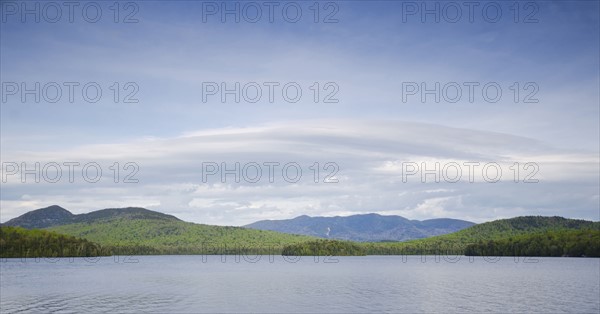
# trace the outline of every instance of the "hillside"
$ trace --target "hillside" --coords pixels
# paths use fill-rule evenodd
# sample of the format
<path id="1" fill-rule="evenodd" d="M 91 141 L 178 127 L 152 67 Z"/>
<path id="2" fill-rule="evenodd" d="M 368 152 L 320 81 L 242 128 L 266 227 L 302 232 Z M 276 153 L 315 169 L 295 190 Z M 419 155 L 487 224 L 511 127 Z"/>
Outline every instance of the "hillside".
<path id="1" fill-rule="evenodd" d="M 8 226 L 21 227 L 27 229 L 34 229 L 45 228 L 70 222 L 75 215 L 60 206 L 55 205 L 35 210 L 26 213 L 16 218 L 9 220 L 1 226 Z"/>
<path id="2" fill-rule="evenodd" d="M 375 214 L 366 214 L 341 217 L 310 217 L 305 215 L 286 220 L 263 220 L 244 226 L 253 229 L 276 231 L 284 233 L 305 235 L 331 239 L 367 242 L 392 241 L 403 241 L 423 238 L 450 233 L 472 226 L 475 223 L 454 219 L 434 219 L 421 221 L 415 220 L 410 220 L 400 216 L 386 216 Z"/>
<path id="3" fill-rule="evenodd" d="M 13 227 L 5 226 L 0 228 L 0 257 L 4 258 L 19 257 L 88 257 L 108 254 L 108 252 L 103 251 L 100 246 L 87 240 L 59 234 L 43 230 L 30 230 L 18 227 Z"/>
<path id="4" fill-rule="evenodd" d="M 600 230 L 585 229 L 583 230 L 571 230 L 549 231 L 541 233 L 527 234 L 517 236 L 498 240 L 480 241 L 474 244 L 469 244 L 465 250 L 465 255 L 472 256 L 546 256 L 559 257 L 563 256 L 578 257 L 600 257 Z"/>
<path id="5" fill-rule="evenodd" d="M 464 254 L 466 248 L 469 244 L 473 244 L 485 241 L 495 241 L 523 235 L 534 234 L 543 234 L 551 232 L 555 232 L 573 230 L 600 230 L 600 222 L 596 222 L 558 217 L 528 216 L 523 216 L 478 224 L 460 231 L 450 234 L 405 242 L 387 243 L 369 243 L 364 245 L 367 249 L 368 254 Z"/>
<path id="6" fill-rule="evenodd" d="M 153 219 L 175 221 L 181 221 L 173 216 L 150 210 L 136 207 L 120 208 L 114 208 L 104 209 L 83 214 L 75 215 L 63 208 L 57 205 L 47 207 L 35 210 L 24 214 L 16 218 L 10 220 L 3 224 L 3 226 L 14 226 L 29 229 L 37 229 L 76 223 L 93 223 L 104 220 L 116 218 L 133 219 Z"/>
<path id="7" fill-rule="evenodd" d="M 122 247 L 149 247 L 151 254 L 201 254 L 208 253 L 213 254 L 243 252 L 270 254 L 274 252 L 278 254 L 283 246 L 314 239 L 310 237 L 284 234 L 275 232 L 249 229 L 238 227 L 228 227 L 197 224 L 171 219 L 138 218 L 134 215 L 130 216 L 115 215 L 115 216 L 96 220 L 92 223 L 84 222 L 52 227 L 48 229 L 63 234 L 81 237 L 105 246 Z M 143 250 L 135 253 L 144 254 Z"/>
<path id="8" fill-rule="evenodd" d="M 515 245 L 524 246 L 520 252 L 527 254 L 584 256 L 596 256 L 600 222 L 595 222 L 557 217 L 526 216 L 500 220 L 474 225 L 453 233 L 410 241 L 358 242 L 324 240 L 314 237 L 239 227 L 214 226 L 184 222 L 173 216 L 137 207 L 106 209 L 76 216 L 57 205 L 29 212 L 8 222 L 1 229 L 10 231 L 13 243 L 17 243 L 22 252 L 39 252 L 56 256 L 69 256 L 68 254 L 280 254 L 285 248 L 288 253 L 308 254 L 330 252 L 337 254 L 375 255 L 422 254 L 508 254 L 515 251 Z M 408 234 L 415 231 L 417 227 L 441 231 L 451 227 L 459 227 L 468 222 L 450 219 L 437 219 L 421 221 L 411 221 L 401 217 L 371 214 L 346 217 L 314 217 L 302 216 L 291 220 L 308 230 L 320 230 L 327 225 L 330 237 L 373 232 L 373 236 Z M 49 226 L 45 229 L 59 234 L 36 230 L 28 230 L 6 226 L 10 223 L 28 226 Z M 69 248 L 71 244 L 96 249 L 92 252 L 78 253 Z M 67 251 L 45 250 L 43 242 L 55 247 L 56 243 Z M 10 254 L 16 254 L 13 247 Z"/>
<path id="9" fill-rule="evenodd" d="M 74 215 L 62 207 L 56 206 L 52 206 L 29 212 L 8 222 L 3 226 L 11 226 L 44 228 L 62 234 L 82 238 L 99 244 L 106 250 L 116 254 L 226 254 L 242 252 L 269 254 L 275 253 L 279 255 L 283 246 L 315 239 L 310 237 L 285 234 L 275 232 L 233 227 L 214 226 L 184 222 L 173 216 L 137 207 L 104 209 L 84 214 Z"/>

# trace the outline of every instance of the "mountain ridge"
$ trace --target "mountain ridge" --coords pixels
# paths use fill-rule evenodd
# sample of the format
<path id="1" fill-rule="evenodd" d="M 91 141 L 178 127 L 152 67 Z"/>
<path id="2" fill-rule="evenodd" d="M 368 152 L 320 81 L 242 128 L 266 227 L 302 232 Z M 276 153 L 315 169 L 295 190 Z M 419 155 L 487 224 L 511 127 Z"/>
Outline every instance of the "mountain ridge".
<path id="1" fill-rule="evenodd" d="M 262 220 L 243 226 L 252 229 L 275 231 L 283 233 L 305 235 L 329 239 L 357 241 L 361 242 L 396 241 L 403 241 L 423 238 L 455 232 L 474 225 L 475 223 L 458 219 L 446 218 L 439 218 L 423 220 L 410 220 L 404 217 L 395 215 L 382 215 L 374 213 L 345 216 L 336 216 L 330 217 L 302 215 L 291 219 L 277 220 Z"/>
<path id="2" fill-rule="evenodd" d="M 324 217 L 311 217 L 307 215 L 303 215 L 287 220 L 268 220 L 260 221 L 241 227 L 246 229 L 278 232 L 290 235 L 299 235 L 322 238 L 363 242 L 398 241 L 404 241 L 418 239 L 455 232 L 474 225 L 474 223 L 462 220 L 447 218 L 439 218 L 423 220 L 410 220 L 402 216 L 382 215 L 374 213 L 346 216 Z M 139 207 L 113 208 L 107 208 L 81 214 L 74 214 L 63 207 L 56 205 L 34 210 L 8 221 L 1 225 L 31 229 L 54 229 L 69 225 L 90 225 L 113 221 L 135 221 L 139 220 L 167 222 L 184 222 L 177 217 Z"/>
<path id="3" fill-rule="evenodd" d="M 590 232 L 589 236 L 595 236 L 591 233 L 600 231 L 600 222 L 566 218 L 558 216 L 519 216 L 511 218 L 500 219 L 478 224 L 456 232 L 432 237 L 403 242 L 389 243 L 363 243 L 371 254 L 391 255 L 408 254 L 464 254 L 466 247 L 472 244 L 478 244 L 496 241 L 511 241 L 519 237 L 553 233 L 571 230 L 582 230 Z"/>
<path id="4" fill-rule="evenodd" d="M 139 207 L 111 208 L 103 209 L 81 214 L 74 214 L 59 205 L 52 205 L 50 206 L 34 210 L 12 219 L 2 224 L 4 226 L 21 227 L 27 229 L 41 229 L 70 224 L 77 223 L 92 223 L 104 220 L 108 220 L 120 218 L 133 219 L 152 219 L 182 221 L 174 216 L 154 211 Z"/>
<path id="5" fill-rule="evenodd" d="M 27 229 L 38 229 L 58 225 L 76 216 L 69 211 L 57 205 L 52 205 L 50 206 L 30 211 L 22 215 L 12 219 L 0 225 L 4 226 L 21 227 Z"/>
<path id="6" fill-rule="evenodd" d="M 481 223 L 452 233 L 407 241 L 356 242 L 323 240 L 315 237 L 237 227 L 205 225 L 182 221 L 173 216 L 135 207 L 102 210 L 76 216 L 60 206 L 51 206 L 29 212 L 12 220 L 11 224 L 53 224 L 70 222 L 64 225 L 53 226 L 40 230 L 21 231 L 5 224 L 0 230 L 0 246 L 5 250 L 12 247 L 11 257 L 27 253 L 31 248 L 36 252 L 53 256 L 62 256 L 66 254 L 133 254 L 142 255 L 181 254 L 279 254 L 286 248 L 293 248 L 308 254 L 334 252 L 349 253 L 357 244 L 365 255 L 394 255 L 413 254 L 430 255 L 445 254 L 464 255 L 469 248 L 468 254 L 512 254 L 519 247 L 519 254 L 550 256 L 600 256 L 600 248 L 595 241 L 600 237 L 600 222 L 572 219 L 556 216 L 522 216 Z M 39 245 L 48 239 L 58 239 L 59 243 L 74 242 L 73 250 L 82 242 L 68 240 L 61 235 L 84 239 L 101 246 L 101 252 L 80 252 L 48 251 Z M 377 227 L 383 230 L 391 223 L 376 214 L 350 216 L 350 220 L 360 227 L 364 217 L 378 223 Z M 412 221 L 397 215 L 392 221 L 439 226 L 456 220 L 450 219 L 433 219 L 422 221 Z M 8 234 L 15 233 L 31 239 L 30 245 Z M 309 221 L 314 218 L 303 215 L 298 220 Z M 349 217 L 338 216 L 337 220 L 345 220 Z M 334 228 L 343 225 L 338 223 Z"/>

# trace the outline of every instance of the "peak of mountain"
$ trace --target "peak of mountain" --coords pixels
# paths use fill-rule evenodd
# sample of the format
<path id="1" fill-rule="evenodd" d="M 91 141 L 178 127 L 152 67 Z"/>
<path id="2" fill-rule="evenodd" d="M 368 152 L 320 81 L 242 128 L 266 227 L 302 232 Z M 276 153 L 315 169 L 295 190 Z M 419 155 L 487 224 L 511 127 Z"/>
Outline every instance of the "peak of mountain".
<path id="1" fill-rule="evenodd" d="M 100 220 L 123 219 L 152 219 L 165 220 L 182 221 L 174 216 L 138 207 L 128 207 L 126 208 L 111 208 L 99 210 L 84 214 L 76 215 L 76 216 L 73 222 L 92 222 Z"/>
<path id="2" fill-rule="evenodd" d="M 16 218 L 10 220 L 2 225 L 9 226 L 22 227 L 28 229 L 46 228 L 49 227 L 62 224 L 67 221 L 70 221 L 75 215 L 63 208 L 57 205 L 54 205 L 39 209 L 28 212 Z"/>
<path id="3" fill-rule="evenodd" d="M 83 214 L 76 215 L 57 205 L 47 207 L 31 211 L 8 221 L 2 225 L 20 227 L 28 229 L 39 229 L 75 223 L 92 223 L 102 221 L 120 219 L 132 220 L 137 219 L 145 219 L 175 221 L 182 221 L 174 216 L 138 207 L 114 208 L 104 209 Z"/>
<path id="4" fill-rule="evenodd" d="M 587 228 L 596 229 L 600 228 L 600 222 L 596 222 L 577 219 L 571 219 L 558 216 L 547 217 L 545 216 L 520 216 L 515 218 L 502 219 L 483 223 L 463 231 L 466 234 L 491 233 L 495 232 L 501 234 L 522 233 L 531 231 L 544 230 L 573 229 L 585 229 Z"/>
<path id="5" fill-rule="evenodd" d="M 374 213 L 348 216 L 322 217 L 312 217 L 304 215 L 292 219 L 282 220 L 263 220 L 244 226 L 247 228 L 274 231 L 285 233 L 313 236 L 333 239 L 359 241 L 403 241 L 424 238 L 454 232 L 475 225 L 471 222 L 454 219 L 434 219 L 421 221 L 415 220 L 410 220 L 400 216 L 385 216 Z"/>

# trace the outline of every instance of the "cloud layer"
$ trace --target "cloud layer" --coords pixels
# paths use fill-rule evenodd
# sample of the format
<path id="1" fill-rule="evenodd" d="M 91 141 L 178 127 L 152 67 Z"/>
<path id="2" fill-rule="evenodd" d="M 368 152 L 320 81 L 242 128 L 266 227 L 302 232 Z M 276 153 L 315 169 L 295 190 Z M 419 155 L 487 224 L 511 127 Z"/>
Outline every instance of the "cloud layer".
<path id="1" fill-rule="evenodd" d="M 556 215 L 599 220 L 600 98 L 598 1 L 536 2 L 535 22 L 524 24 L 531 3 L 520 3 L 520 16 L 515 20 L 513 3 L 498 2 L 504 13 L 498 22 L 486 21 L 479 7 L 472 23 L 465 13 L 458 23 L 421 19 L 420 14 L 405 16 L 404 1 L 337 1 L 336 23 L 323 23 L 333 7 L 322 4 L 316 23 L 309 2 L 298 2 L 305 12 L 299 22 L 287 22 L 281 15 L 281 6 L 272 23 L 265 14 L 260 22 L 221 22 L 219 14 L 203 19 L 203 2 L 197 1 L 140 1 L 135 23 L 114 22 L 109 2 L 99 2 L 105 13 L 98 23 L 85 22 L 78 14 L 74 22 L 22 22 L 18 15 L 10 16 L 0 29 L 0 72 L 2 79 L 2 102 L 0 108 L 0 154 L 2 174 L 0 222 L 36 208 L 58 203 L 77 213 L 108 207 L 142 206 L 170 213 L 190 221 L 238 226 L 260 219 L 290 218 L 299 215 L 340 215 L 371 212 L 403 215 L 410 218 L 452 217 L 478 221 L 521 215 Z M 260 101 L 234 100 L 236 95 L 202 94 L 207 82 L 222 89 L 254 83 L 263 87 Z M 53 82 L 64 88 L 61 100 L 55 103 L 27 94 L 6 92 L 6 86 L 32 89 L 38 82 L 42 87 Z M 86 101 L 81 91 L 88 83 L 97 84 L 103 92 L 98 102 Z M 288 82 L 301 86 L 302 98 L 296 102 L 287 100 L 281 90 Z M 23 162 L 28 170 L 40 163 L 40 183 L 35 183 L 35 174 L 28 174 L 22 184 L 19 172 Z M 496 102 L 481 90 L 490 84 L 503 90 Z M 240 182 L 231 173 L 221 180 L 222 166 L 233 169 L 239 162 Z M 72 103 L 64 86 L 70 82 L 79 84 Z M 272 102 L 264 84 L 279 83 Z M 67 162 L 79 163 L 70 183 Z M 52 184 L 53 175 L 57 164 L 62 167 L 62 176 Z M 462 88 L 459 101 L 447 101 L 455 96 L 452 86 Z M 418 87 L 420 92 L 408 95 L 402 86 Z M 443 91 L 436 96 L 426 92 L 438 84 Z M 102 177 L 93 184 L 95 167 L 102 168 Z M 467 84 L 477 84 L 471 102 Z M 295 179 L 296 165 L 302 169 L 302 178 Z M 422 177 L 422 167 L 437 173 Z M 87 164 L 89 177 L 82 177 L 81 169 Z M 262 174 L 255 183 L 258 165 Z"/>
<path id="2" fill-rule="evenodd" d="M 528 214 L 553 215 L 597 219 L 599 159 L 593 152 L 567 151 L 550 147 L 538 141 L 512 135 L 393 120 L 328 120 L 318 121 L 292 121 L 248 127 L 205 130 L 168 138 L 145 138 L 123 143 L 77 146 L 66 150 L 26 151 L 3 154 L 3 178 L 2 217 L 4 221 L 32 208 L 58 203 L 78 213 L 106 207 L 143 206 L 176 215 L 184 219 L 201 223 L 229 225 L 242 225 L 261 219 L 289 218 L 304 214 L 329 216 L 373 212 L 402 215 L 414 219 L 449 217 L 479 221 Z M 25 162 L 30 172 L 39 161 L 41 176 L 40 183 L 34 183 L 35 175 L 27 174 L 23 183 L 19 174 L 6 166 L 9 161 Z M 84 165 L 93 162 L 99 164 L 104 174 L 96 183 L 86 182 L 96 180 L 96 168 L 89 168 L 87 178 L 81 172 Z M 137 169 L 122 169 L 129 161 L 140 167 L 133 177 L 139 183 L 124 183 L 125 176 Z M 67 161 L 78 162 L 72 184 L 68 180 L 68 168 L 61 165 Z M 64 176 L 54 184 L 46 179 L 54 180 L 56 169 L 48 166 L 52 161 L 60 165 Z M 115 184 L 115 171 L 110 168 L 116 161 L 121 168 L 119 182 Z"/>

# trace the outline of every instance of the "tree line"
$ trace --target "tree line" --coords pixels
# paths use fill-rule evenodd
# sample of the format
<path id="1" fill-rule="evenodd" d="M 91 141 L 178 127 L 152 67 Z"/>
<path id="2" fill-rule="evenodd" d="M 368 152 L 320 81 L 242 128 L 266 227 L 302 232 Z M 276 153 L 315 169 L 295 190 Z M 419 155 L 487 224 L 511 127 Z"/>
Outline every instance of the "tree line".
<path id="1" fill-rule="evenodd" d="M 200 242 L 196 245 L 189 244 L 169 245 L 118 244 L 102 245 L 87 240 L 50 231 L 5 226 L 0 228 L 0 257 L 5 258 L 30 257 L 86 257 L 120 255 L 233 255 L 239 254 L 252 255 L 319 256 L 405 255 L 456 255 L 479 256 L 544 256 L 557 257 L 564 256 L 581 257 L 600 257 L 600 230 L 594 229 L 572 230 L 557 230 L 511 236 L 505 238 L 464 241 L 438 240 L 431 242 L 420 240 L 408 242 L 362 243 L 334 240 L 315 240 L 286 245 L 278 243 L 267 244 L 253 243 L 241 244 L 239 240 L 235 244 Z"/>
<path id="2" fill-rule="evenodd" d="M 326 240 L 315 240 L 317 241 L 312 241 L 285 246 L 282 251 L 282 256 L 363 256 L 367 254 L 364 248 L 355 243 L 346 241 Z"/>
<path id="3" fill-rule="evenodd" d="M 27 257 L 90 257 L 106 255 L 110 255 L 109 251 L 97 244 L 84 239 L 74 237 L 38 229 L 29 230 L 18 227 L 0 227 L 0 257 L 4 258 Z"/>
<path id="4" fill-rule="evenodd" d="M 552 231 L 497 240 L 481 241 L 466 246 L 464 254 L 468 256 L 538 256 L 559 257 L 563 256 L 576 257 L 600 257 L 600 230 L 566 230 Z"/>

